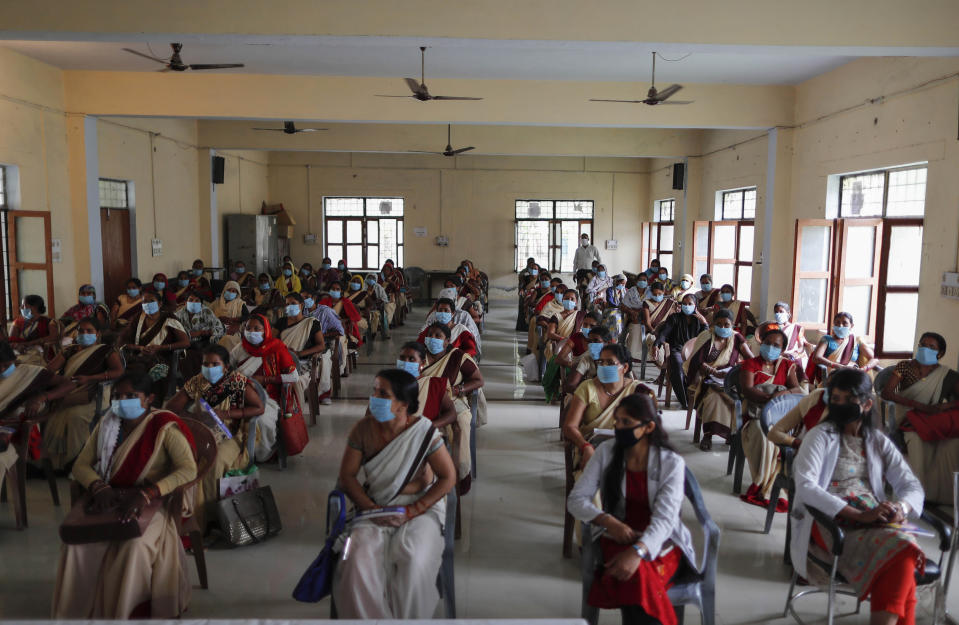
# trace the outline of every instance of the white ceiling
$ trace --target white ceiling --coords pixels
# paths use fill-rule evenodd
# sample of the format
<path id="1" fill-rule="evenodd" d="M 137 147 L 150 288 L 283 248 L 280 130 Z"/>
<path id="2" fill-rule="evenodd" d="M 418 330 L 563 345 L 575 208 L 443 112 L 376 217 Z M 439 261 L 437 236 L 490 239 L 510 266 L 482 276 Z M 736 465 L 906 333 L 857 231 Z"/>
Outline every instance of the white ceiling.
<path id="1" fill-rule="evenodd" d="M 657 83 L 796 84 L 861 56 L 891 54 L 879 48 L 831 49 L 800 47 L 695 45 L 683 47 L 651 43 L 523 41 L 464 39 L 421 39 L 386 37 L 188 37 L 172 36 L 166 40 L 136 41 L 136 35 L 129 35 L 122 41 L 4 41 L 1 45 L 56 66 L 71 70 L 154 71 L 159 65 L 120 50 L 127 47 L 168 58 L 170 40 L 184 43 L 182 58 L 187 63 L 246 63 L 245 69 L 220 71 L 249 73 L 403 77 L 419 77 L 419 45 L 428 45 L 425 76 L 439 78 L 648 82 L 653 49 L 675 62 L 657 61 Z M 959 50 L 922 49 L 911 52 L 928 56 L 959 55 Z M 406 92 L 402 84 L 397 82 L 397 94 Z M 899 49 L 896 56 L 911 53 Z"/>

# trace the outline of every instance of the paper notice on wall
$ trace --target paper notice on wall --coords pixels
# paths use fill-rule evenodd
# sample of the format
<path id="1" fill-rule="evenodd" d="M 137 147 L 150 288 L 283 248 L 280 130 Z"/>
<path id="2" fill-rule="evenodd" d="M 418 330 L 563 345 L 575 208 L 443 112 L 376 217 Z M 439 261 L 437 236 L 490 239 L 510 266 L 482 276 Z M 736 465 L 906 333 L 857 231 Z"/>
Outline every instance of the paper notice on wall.
<path id="1" fill-rule="evenodd" d="M 51 263 L 62 263 L 62 256 L 61 239 L 51 239 Z"/>
<path id="2" fill-rule="evenodd" d="M 414 227 L 413 231 L 415 237 L 423 238 L 427 236 L 427 227 Z"/>
<path id="3" fill-rule="evenodd" d="M 157 257 L 162 256 L 162 241 L 159 239 L 151 239 L 152 251 L 152 256 Z"/>

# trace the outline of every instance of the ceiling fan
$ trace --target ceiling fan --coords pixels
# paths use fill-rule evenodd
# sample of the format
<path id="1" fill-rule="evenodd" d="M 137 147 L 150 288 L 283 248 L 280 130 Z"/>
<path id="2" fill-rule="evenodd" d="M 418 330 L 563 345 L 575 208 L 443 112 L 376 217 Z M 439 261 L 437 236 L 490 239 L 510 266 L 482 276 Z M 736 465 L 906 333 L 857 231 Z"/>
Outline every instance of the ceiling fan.
<path id="1" fill-rule="evenodd" d="M 254 127 L 253 130 L 262 131 L 273 131 L 282 132 L 286 134 L 294 134 L 304 132 L 326 131 L 329 128 L 296 128 L 293 121 L 285 121 L 282 128 L 268 128 Z"/>
<path id="2" fill-rule="evenodd" d="M 180 53 L 183 46 L 179 43 L 170 43 L 173 53 L 169 59 L 162 59 L 128 48 L 123 48 L 124 51 L 165 65 L 165 69 L 157 70 L 161 72 L 172 71 L 182 72 L 188 70 L 208 70 L 217 69 L 240 68 L 245 66 L 241 63 L 217 64 L 187 64 L 183 62 Z"/>
<path id="3" fill-rule="evenodd" d="M 451 144 L 451 125 L 448 125 L 448 142 L 445 150 L 441 152 L 429 151 L 418 151 L 412 150 L 407 152 L 412 153 L 429 154 L 442 155 L 448 157 L 453 157 L 476 148 L 472 146 L 461 148 L 454 150 Z"/>
<path id="4" fill-rule="evenodd" d="M 694 101 L 684 101 L 668 100 L 684 86 L 674 83 L 661 91 L 657 91 L 655 84 L 655 67 L 657 52 L 652 52 L 653 58 L 651 87 L 648 90 L 646 99 L 640 100 L 593 99 L 589 101 L 598 102 L 637 103 L 642 103 L 650 106 L 663 104 L 676 105 L 683 105 L 690 104 Z"/>
<path id="5" fill-rule="evenodd" d="M 484 98 L 476 97 L 436 96 L 430 94 L 425 83 L 425 46 L 421 46 L 421 81 L 417 82 L 415 79 L 409 78 L 404 79 L 412 92 L 412 95 L 391 95 L 375 94 L 379 97 L 405 98 L 409 97 L 414 98 L 420 101 L 439 100 L 453 101 L 454 100 L 464 101 L 469 100 L 481 100 Z"/>

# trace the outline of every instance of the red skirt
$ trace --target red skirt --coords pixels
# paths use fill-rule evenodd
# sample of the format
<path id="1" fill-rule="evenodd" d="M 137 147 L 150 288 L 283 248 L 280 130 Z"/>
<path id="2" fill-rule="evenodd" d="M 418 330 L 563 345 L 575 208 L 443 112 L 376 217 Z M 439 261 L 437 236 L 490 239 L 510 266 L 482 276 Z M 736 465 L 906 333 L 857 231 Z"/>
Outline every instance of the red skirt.
<path id="1" fill-rule="evenodd" d="M 650 616 L 658 620 L 664 625 L 677 625 L 677 616 L 666 591 L 672 586 L 670 581 L 680 565 L 682 557 L 681 550 L 675 546 L 669 552 L 652 561 L 642 560 L 635 574 L 627 581 L 621 582 L 605 574 L 603 569 L 597 570 L 588 598 L 588 605 L 604 609 L 611 609 L 638 604 Z M 619 553 L 628 549 L 633 549 L 632 545 L 622 545 L 604 537 L 600 539 L 604 562 L 608 562 Z"/>

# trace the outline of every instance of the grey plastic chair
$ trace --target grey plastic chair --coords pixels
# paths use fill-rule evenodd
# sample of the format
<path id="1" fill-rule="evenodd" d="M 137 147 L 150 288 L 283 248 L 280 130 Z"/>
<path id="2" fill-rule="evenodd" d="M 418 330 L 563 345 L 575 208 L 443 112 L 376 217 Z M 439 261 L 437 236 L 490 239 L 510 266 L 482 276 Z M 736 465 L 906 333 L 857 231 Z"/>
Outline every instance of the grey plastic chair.
<path id="1" fill-rule="evenodd" d="M 724 392 L 734 401 L 734 419 L 729 441 L 729 453 L 728 457 L 726 475 L 733 474 L 735 468 L 733 493 L 738 495 L 741 491 L 745 457 L 741 439 L 741 431 L 743 426 L 742 411 L 742 397 L 739 383 L 740 365 L 736 365 L 729 371 L 724 379 Z"/>
<path id="2" fill-rule="evenodd" d="M 876 394 L 876 401 L 879 403 L 881 423 L 873 425 L 879 428 L 889 436 L 902 452 L 905 448 L 904 440 L 896 425 L 895 420 L 896 416 L 895 403 L 891 401 L 882 399 L 881 395 L 892 376 L 895 371 L 895 366 L 889 366 L 880 370 L 877 374 L 874 380 L 873 387 Z"/>
<path id="3" fill-rule="evenodd" d="M 444 548 L 441 565 L 436 582 L 440 596 L 444 602 L 445 615 L 447 619 L 456 619 L 455 571 L 454 562 L 455 549 L 454 530 L 457 520 L 457 499 L 456 490 L 454 486 L 446 496 L 446 514 L 445 525 L 443 530 Z M 340 499 L 341 491 L 335 490 L 329 493 L 326 523 L 326 535 L 329 536 L 333 520 L 340 514 Z M 331 594 L 331 602 L 330 619 L 338 619 L 335 601 Z"/>
<path id="4" fill-rule="evenodd" d="M 712 520 L 706 507 L 697 480 L 688 466 L 685 470 L 685 495 L 691 504 L 704 536 L 704 549 L 700 563 L 687 563 L 684 558 L 673 580 L 673 586 L 668 590 L 668 595 L 675 609 L 679 624 L 684 624 L 684 606 L 689 605 L 697 606 L 701 614 L 702 625 L 715 625 L 715 588 L 720 530 L 717 524 Z M 588 604 L 587 600 L 596 571 L 602 560 L 602 553 L 598 543 L 598 536 L 589 523 L 583 523 L 583 537 L 590 536 L 591 540 L 584 541 L 581 559 L 582 589 L 581 617 L 591 625 L 598 623 L 599 609 Z"/>
<path id="5" fill-rule="evenodd" d="M 774 518 L 780 490 L 785 489 L 788 494 L 791 509 L 794 487 L 791 476 L 791 467 L 794 451 L 791 447 L 780 446 L 781 462 L 781 468 L 774 481 L 769 500 L 769 504 L 763 533 L 768 535 Z M 764 406 L 760 419 L 760 426 L 764 437 L 768 436 L 770 429 L 799 403 L 804 396 L 799 394 L 788 394 L 776 398 L 770 401 Z M 786 544 L 788 549 L 789 539 L 788 522 Z"/>

